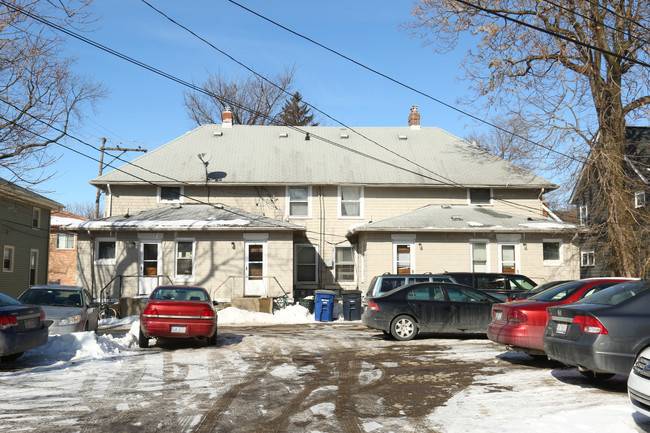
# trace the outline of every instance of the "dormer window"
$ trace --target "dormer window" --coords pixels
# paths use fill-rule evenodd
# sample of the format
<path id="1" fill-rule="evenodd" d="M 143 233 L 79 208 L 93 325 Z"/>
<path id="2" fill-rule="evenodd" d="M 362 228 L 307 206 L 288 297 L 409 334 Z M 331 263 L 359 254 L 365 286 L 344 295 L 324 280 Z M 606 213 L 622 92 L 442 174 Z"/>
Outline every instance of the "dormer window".
<path id="1" fill-rule="evenodd" d="M 468 204 L 473 205 L 492 205 L 492 190 L 489 188 L 469 188 L 468 191 Z"/>
<path id="2" fill-rule="evenodd" d="M 583 226 L 587 225 L 588 221 L 588 209 L 586 205 L 581 205 L 579 208 L 579 225 Z"/>
<path id="3" fill-rule="evenodd" d="M 635 192 L 635 208 L 638 208 L 645 207 L 645 192 L 643 191 L 638 191 L 640 192 Z"/>
<path id="4" fill-rule="evenodd" d="M 183 199 L 183 187 L 158 187 L 158 203 L 179 203 L 183 202 L 182 197 Z"/>

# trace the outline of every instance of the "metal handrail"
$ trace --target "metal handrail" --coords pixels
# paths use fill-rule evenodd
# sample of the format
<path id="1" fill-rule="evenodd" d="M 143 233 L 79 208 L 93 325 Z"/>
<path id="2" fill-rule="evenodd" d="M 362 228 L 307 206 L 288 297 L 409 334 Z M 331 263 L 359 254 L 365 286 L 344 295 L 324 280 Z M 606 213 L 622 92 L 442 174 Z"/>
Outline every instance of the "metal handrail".
<path id="1" fill-rule="evenodd" d="M 226 278 L 217 288 L 212 291 L 211 296 L 215 294 L 229 281 L 237 279 L 245 279 L 250 277 L 244 275 L 231 275 Z M 274 280 L 277 285 L 281 290 L 283 292 L 283 296 L 280 297 L 285 299 L 289 298 L 289 295 L 280 283 L 275 276 L 262 276 L 261 278 L 272 280 Z M 230 296 L 231 300 L 234 296 L 234 287 L 231 287 L 231 291 Z M 269 298 L 268 294 L 266 297 Z"/>

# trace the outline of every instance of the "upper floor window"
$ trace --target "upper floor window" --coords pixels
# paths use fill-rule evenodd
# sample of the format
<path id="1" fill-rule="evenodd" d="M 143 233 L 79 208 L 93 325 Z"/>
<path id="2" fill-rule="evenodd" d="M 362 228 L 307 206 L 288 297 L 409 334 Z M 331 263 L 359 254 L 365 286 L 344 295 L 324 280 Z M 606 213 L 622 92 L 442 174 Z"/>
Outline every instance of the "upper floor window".
<path id="1" fill-rule="evenodd" d="M 41 215 L 41 209 L 39 208 L 33 208 L 33 212 L 32 225 L 33 228 L 38 228 L 40 227 Z"/>
<path id="2" fill-rule="evenodd" d="M 354 252 L 352 246 L 335 246 L 335 277 L 337 282 L 344 282 L 353 283 L 355 280 L 355 269 Z"/>
<path id="3" fill-rule="evenodd" d="M 183 187 L 158 187 L 158 203 L 178 203 L 183 201 Z"/>
<path id="4" fill-rule="evenodd" d="M 355 186 L 341 186 L 339 189 L 339 217 L 346 218 L 358 218 L 363 217 L 363 187 Z"/>
<path id="5" fill-rule="evenodd" d="M 640 208 L 645 206 L 645 192 L 643 191 L 638 191 L 640 192 L 635 192 L 635 208 Z"/>
<path id="6" fill-rule="evenodd" d="M 490 188 L 469 188 L 468 191 L 468 203 L 471 205 L 492 205 L 492 192 Z"/>
<path id="7" fill-rule="evenodd" d="M 116 243 L 115 239 L 105 238 L 97 238 L 95 245 L 95 264 L 115 264 L 116 260 Z"/>
<path id="8" fill-rule="evenodd" d="M 56 233 L 56 238 L 55 249 L 74 249 L 75 245 L 75 235 L 70 233 Z"/>
<path id="9" fill-rule="evenodd" d="M 589 251 L 582 251 L 581 254 L 581 266 L 584 267 L 591 267 L 595 266 L 595 255 L 593 250 Z"/>
<path id="10" fill-rule="evenodd" d="M 542 247 L 543 249 L 543 265 L 558 265 L 562 264 L 563 259 L 562 254 L 562 241 L 553 239 L 547 239 L 543 241 Z"/>
<path id="11" fill-rule="evenodd" d="M 288 204 L 287 209 L 289 217 L 298 218 L 307 218 L 311 217 L 311 187 L 305 186 L 297 186 L 295 187 L 287 187 L 287 200 Z"/>
<path id="12" fill-rule="evenodd" d="M 13 246 L 4 246 L 3 261 L 3 272 L 13 272 L 14 268 L 14 253 L 15 251 Z"/>
<path id="13" fill-rule="evenodd" d="M 582 205 L 580 206 L 579 207 L 579 225 L 583 226 L 588 224 L 588 209 L 586 205 Z"/>

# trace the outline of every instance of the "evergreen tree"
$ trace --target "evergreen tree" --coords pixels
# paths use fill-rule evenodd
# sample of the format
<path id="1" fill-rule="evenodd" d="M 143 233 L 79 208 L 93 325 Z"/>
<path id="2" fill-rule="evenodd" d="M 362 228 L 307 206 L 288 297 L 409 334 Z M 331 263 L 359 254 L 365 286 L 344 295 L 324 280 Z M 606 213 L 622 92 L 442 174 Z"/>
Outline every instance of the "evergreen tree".
<path id="1" fill-rule="evenodd" d="M 302 102 L 302 96 L 299 92 L 295 92 L 291 98 L 286 100 L 279 117 L 280 121 L 279 123 L 283 125 L 298 126 L 318 126 L 318 123 L 313 123 L 314 115 L 310 113 L 310 109 L 306 103 Z"/>

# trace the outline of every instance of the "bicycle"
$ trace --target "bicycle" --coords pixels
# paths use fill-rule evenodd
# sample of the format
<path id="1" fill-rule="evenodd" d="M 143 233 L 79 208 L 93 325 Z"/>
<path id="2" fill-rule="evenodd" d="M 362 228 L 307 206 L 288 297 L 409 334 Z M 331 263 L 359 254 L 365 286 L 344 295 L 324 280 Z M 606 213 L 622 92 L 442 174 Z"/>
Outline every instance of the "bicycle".
<path id="1" fill-rule="evenodd" d="M 116 310 L 110 306 L 111 305 L 107 302 L 101 302 L 99 308 L 99 319 L 117 318 L 118 314 Z"/>

